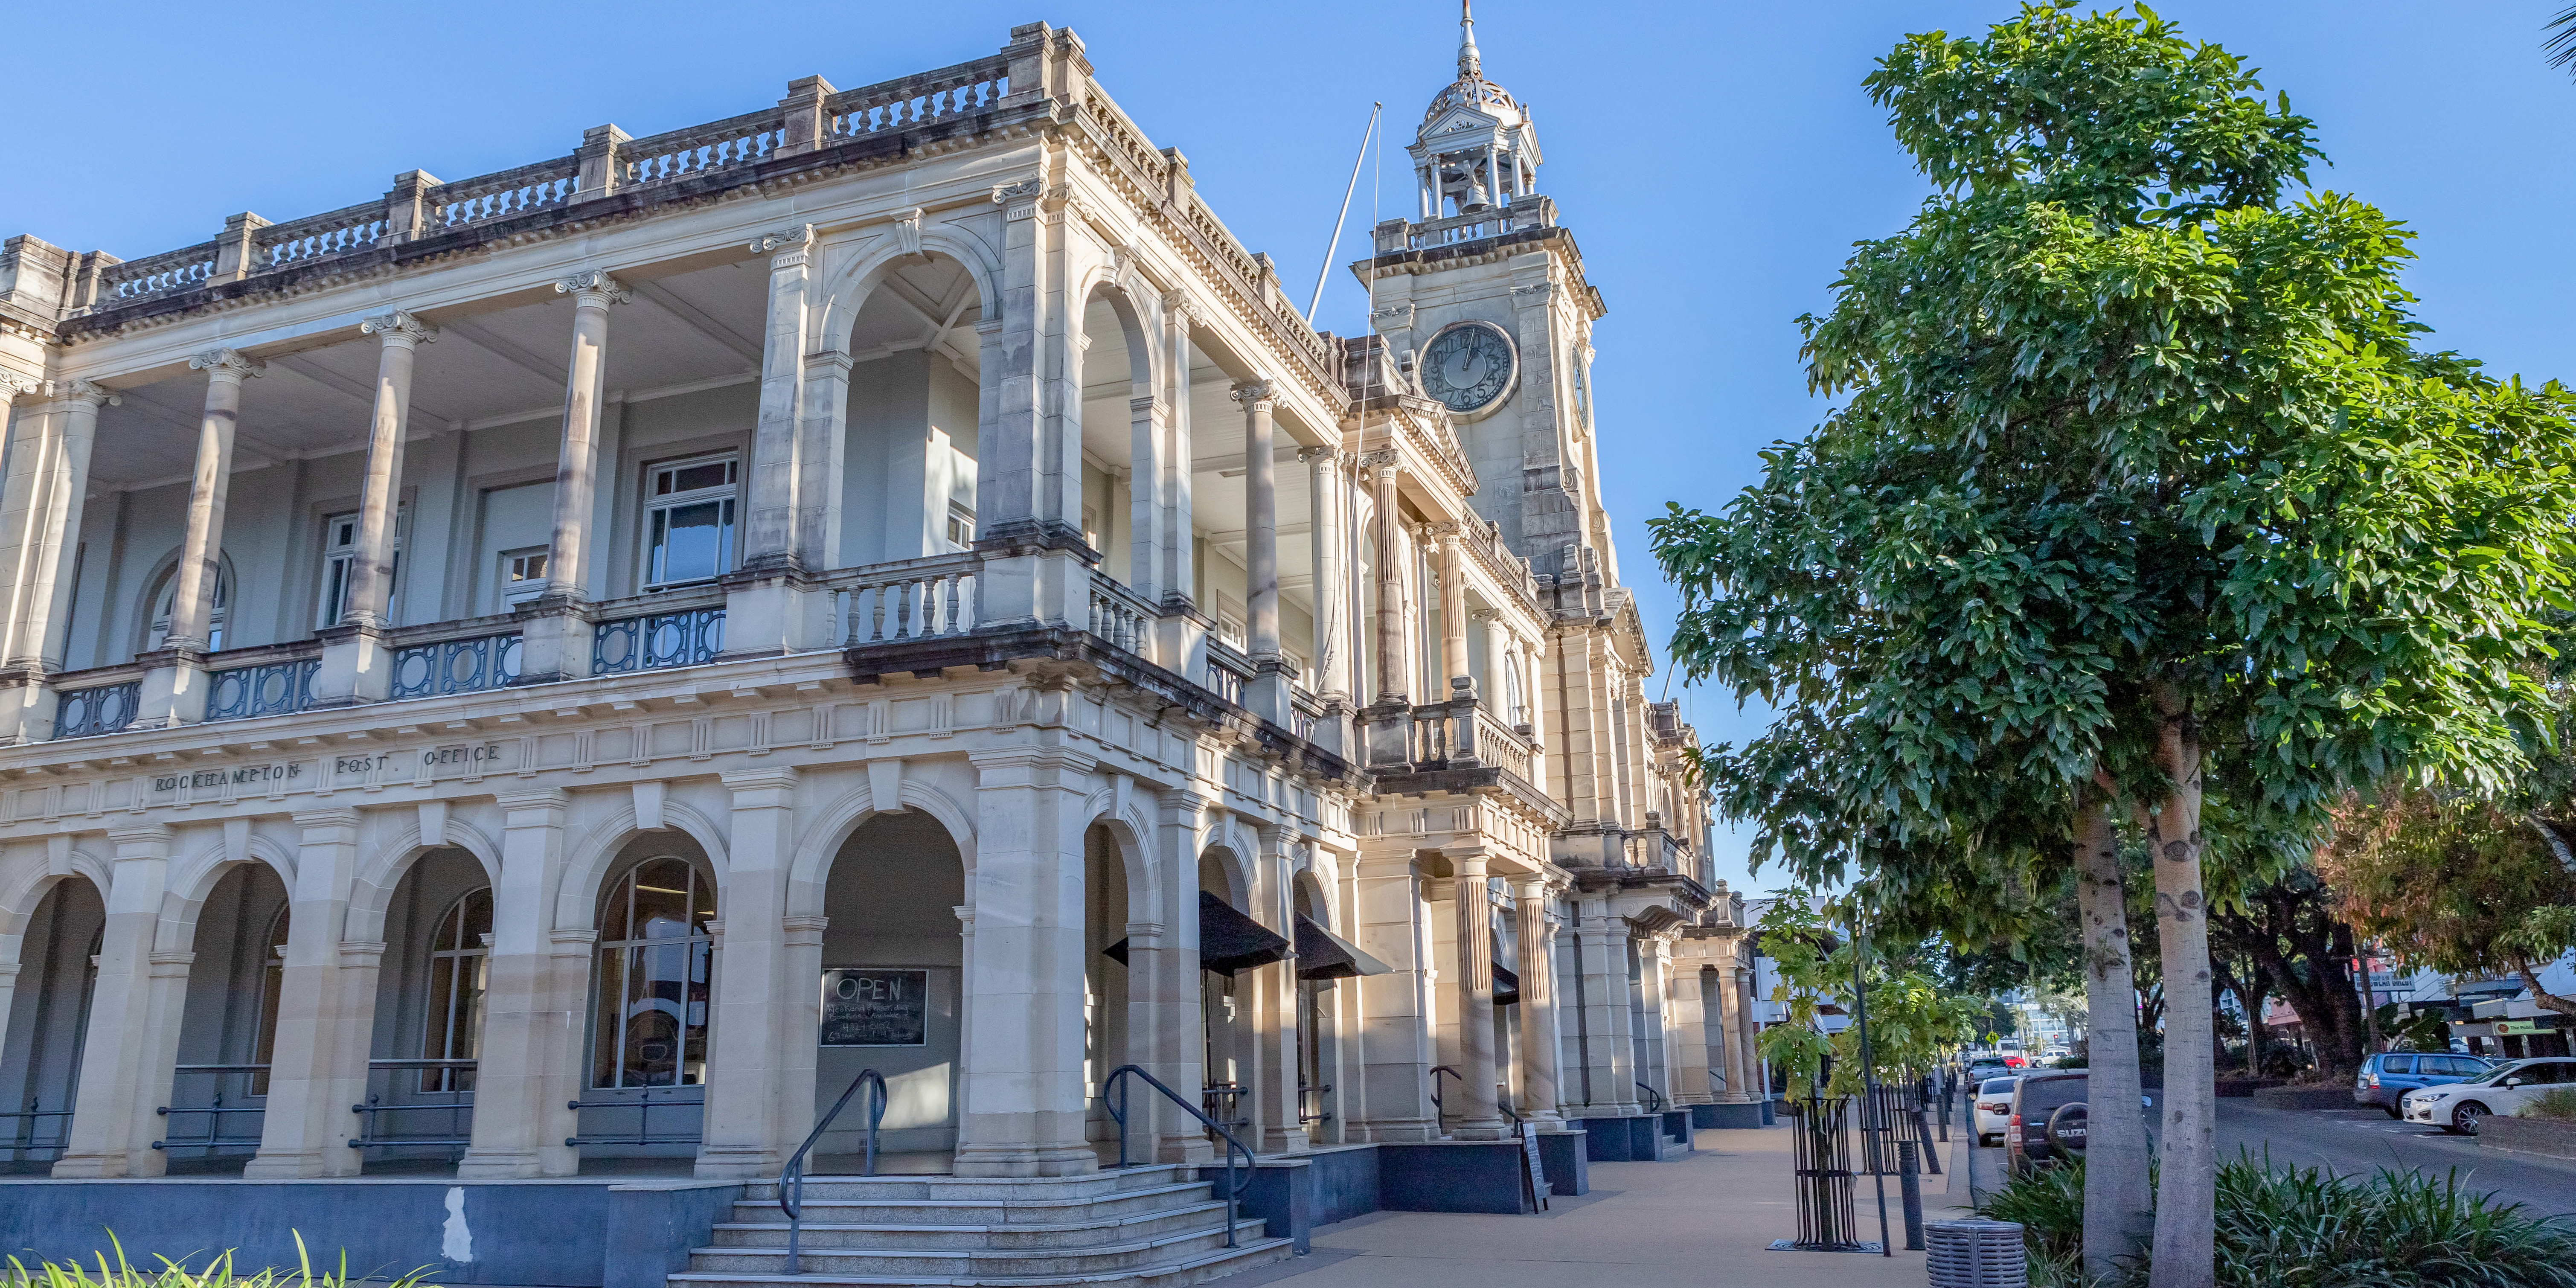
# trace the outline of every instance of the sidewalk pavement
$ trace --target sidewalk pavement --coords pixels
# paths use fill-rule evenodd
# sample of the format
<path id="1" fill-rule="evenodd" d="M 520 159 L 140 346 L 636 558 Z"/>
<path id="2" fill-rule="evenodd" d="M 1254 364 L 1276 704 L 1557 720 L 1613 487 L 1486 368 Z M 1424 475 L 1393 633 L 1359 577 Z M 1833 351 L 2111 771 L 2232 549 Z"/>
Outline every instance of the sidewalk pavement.
<path id="1" fill-rule="evenodd" d="M 1552 1199 L 1551 1212 L 1528 1216 L 1380 1212 L 1317 1229 L 1310 1256 L 1223 1280 L 1228 1288 L 1280 1283 L 1289 1288 L 1740 1288 L 1920 1288 L 1928 1277 L 1923 1253 L 1905 1251 L 1898 1178 L 1886 1177 L 1889 1231 L 1898 1250 L 1892 1255 L 1769 1251 L 1769 1243 L 1796 1235 L 1790 1134 L 1785 1125 L 1764 1129 L 1697 1131 L 1695 1154 L 1664 1163 L 1595 1163 L 1590 1167 L 1591 1195 Z M 1927 1221 L 1965 1217 L 1964 1174 L 1923 1178 Z M 1855 1181 L 1855 1207 L 1865 1238 L 1876 1239 L 1877 1211 L 1873 1180 L 1865 1175 Z M 1965 1163 L 1956 1130 L 1943 1166 Z"/>

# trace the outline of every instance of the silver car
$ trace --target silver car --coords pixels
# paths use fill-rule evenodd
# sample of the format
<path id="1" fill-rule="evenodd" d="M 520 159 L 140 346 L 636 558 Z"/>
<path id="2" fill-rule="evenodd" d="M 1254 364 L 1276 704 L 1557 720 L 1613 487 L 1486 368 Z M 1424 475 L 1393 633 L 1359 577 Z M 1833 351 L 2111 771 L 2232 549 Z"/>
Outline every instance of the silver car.
<path id="1" fill-rule="evenodd" d="M 1973 1106 L 1973 1121 L 1978 1143 L 1982 1145 L 2001 1145 L 2009 1123 L 2013 1089 L 2020 1079 L 2019 1074 L 1987 1078 L 1978 1084 Z"/>

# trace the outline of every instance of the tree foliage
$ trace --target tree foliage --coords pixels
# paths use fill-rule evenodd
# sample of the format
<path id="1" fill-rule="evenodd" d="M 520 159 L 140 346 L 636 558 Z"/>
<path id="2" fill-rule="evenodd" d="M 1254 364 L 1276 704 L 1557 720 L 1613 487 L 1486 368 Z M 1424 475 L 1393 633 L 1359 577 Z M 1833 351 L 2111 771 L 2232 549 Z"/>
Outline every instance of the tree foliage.
<path id="1" fill-rule="evenodd" d="M 1986 1019 L 1987 1000 L 1951 991 L 1926 972 L 1906 967 L 1857 936 L 1835 932 L 1810 891 L 1792 890 L 1776 897 L 1757 926 L 1764 954 L 1773 960 L 1779 981 L 1770 1000 L 1787 1008 L 1785 1022 L 1765 1028 L 1756 1039 L 1763 1055 L 1804 1082 L 1827 1076 L 1826 1094 L 1851 1095 L 1861 1087 L 1863 1062 L 1857 1023 L 1828 1034 L 1821 1019 L 1830 1005 L 1849 1017 L 1858 1013 L 1857 979 L 1866 979 L 1870 1067 L 1879 1079 L 1888 1081 L 1934 1069 L 1952 1052 L 1974 1040 Z"/>
<path id="2" fill-rule="evenodd" d="M 1756 851 L 1814 883 L 1854 877 L 1887 913 L 1978 939 L 2009 931 L 2065 859 L 2080 787 L 2116 800 L 2154 843 L 2159 934 L 2169 963 L 2207 956 L 2201 855 L 2258 874 L 2301 858 L 2335 800 L 2392 775 L 2489 787 L 2515 774 L 2534 739 L 2542 609 L 2566 606 L 2572 484 L 2566 392 L 2493 379 L 2459 356 L 2422 350 L 2398 273 L 2411 254 L 2403 226 L 2351 196 L 2304 191 L 2314 128 L 2222 49 L 2190 42 L 2149 10 L 2083 15 L 2046 3 L 1974 39 L 1913 35 L 1880 63 L 1867 88 L 1936 190 L 1902 232 L 1858 245 L 1823 316 L 1802 319 L 1810 387 L 1840 403 L 1812 433 L 1765 452 L 1763 478 L 1714 515 L 1676 505 L 1652 524 L 1655 554 L 1685 601 L 1672 649 L 1684 669 L 1783 712 L 1750 746 L 1709 748 L 1700 764 L 1728 813 L 1757 822 Z M 2171 977 L 2165 1189 L 2157 1226 L 2160 1282 L 2205 1282 L 2214 1148 L 2206 971 Z M 2230 827 L 2205 838 L 2199 813 L 2204 788 Z"/>

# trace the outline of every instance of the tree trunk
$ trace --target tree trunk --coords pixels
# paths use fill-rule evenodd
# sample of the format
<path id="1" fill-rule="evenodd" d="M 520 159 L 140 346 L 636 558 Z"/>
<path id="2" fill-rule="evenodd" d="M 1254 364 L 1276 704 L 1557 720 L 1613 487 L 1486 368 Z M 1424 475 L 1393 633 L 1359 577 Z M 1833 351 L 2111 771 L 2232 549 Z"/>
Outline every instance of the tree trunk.
<path id="1" fill-rule="evenodd" d="M 2089 1133 L 2084 1180 L 2084 1272 L 2089 1278 L 2107 1281 L 2119 1274 L 2121 1260 L 2134 1257 L 2154 1231 L 2148 1141 L 2144 1117 L 2126 1108 L 2141 1096 L 2134 985 L 2123 882 L 2116 839 L 2098 789 L 2078 786 L 2076 802 L 2075 862 L 2086 974 Z"/>
<path id="2" fill-rule="evenodd" d="M 2210 1027 L 2211 987 L 2206 899 L 2202 887 L 2202 762 L 2195 719 L 2175 685 L 2158 685 L 2158 758 L 2169 779 L 2168 793 L 2148 827 L 2154 869 L 2166 1021 L 2161 1156 L 2150 1288 L 2214 1288 L 2215 1093 Z"/>

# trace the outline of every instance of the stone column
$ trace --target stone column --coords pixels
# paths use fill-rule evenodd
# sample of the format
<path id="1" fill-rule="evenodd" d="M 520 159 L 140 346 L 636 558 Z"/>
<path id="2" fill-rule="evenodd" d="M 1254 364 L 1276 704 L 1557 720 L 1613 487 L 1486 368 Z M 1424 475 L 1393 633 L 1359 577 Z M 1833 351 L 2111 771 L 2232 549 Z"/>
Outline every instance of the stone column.
<path id="1" fill-rule="evenodd" d="M 288 931 L 261 1144 L 244 1171 L 245 1179 L 289 1179 L 356 1174 L 361 1160 L 345 1143 L 359 1132 L 358 1116 L 349 1110 L 355 1101 L 336 1095 L 347 1028 L 339 1013 L 343 1001 L 341 936 L 356 868 L 360 815 L 354 807 L 307 811 L 293 816 L 301 835 L 291 896 Z"/>
<path id="2" fill-rule="evenodd" d="M 1631 1000 L 1634 985 L 1628 974 L 1630 928 L 1623 917 L 1606 911 L 1604 900 L 1585 900 L 1586 923 L 1599 929 L 1583 936 L 1584 970 L 1594 986 L 1587 988 L 1587 1032 L 1595 1036 L 1590 1045 L 1592 1100 L 1586 1107 L 1587 1116 L 1634 1116 L 1643 1112 L 1637 1090 Z"/>
<path id="3" fill-rule="evenodd" d="M 586 270 L 554 282 L 555 292 L 574 296 L 574 326 L 547 567 L 548 590 L 522 609 L 522 685 L 586 677 L 590 673 L 592 641 L 586 606 L 590 603 L 588 557 L 592 547 L 599 435 L 604 396 L 604 363 L 611 305 L 631 301 L 633 293 L 603 270 Z"/>
<path id="4" fill-rule="evenodd" d="M 164 726 L 195 722 L 203 718 L 207 688 L 201 664 L 207 650 L 213 599 L 220 582 L 225 507 L 243 381 L 264 371 L 264 366 L 231 349 L 216 349 L 190 357 L 190 368 L 207 371 L 208 380 L 182 546 L 174 574 L 173 617 L 161 649 L 151 655 L 142 688 L 137 726 Z"/>
<path id="5" fill-rule="evenodd" d="M 1515 688 L 1508 676 L 1515 671 L 1521 671 L 1518 693 L 1525 704 L 1529 677 L 1518 665 L 1518 657 L 1508 626 L 1498 609 L 1477 609 L 1472 616 L 1484 629 L 1488 672 L 1480 695 L 1486 708 L 1505 724 L 1526 723 L 1526 714 L 1512 706 Z"/>
<path id="6" fill-rule="evenodd" d="M 979 434 L 979 548 L 986 554 L 978 586 L 980 622 L 1081 626 L 1089 617 L 1089 570 L 1080 522 L 1081 309 L 1069 294 L 1065 200 L 1048 196 L 1042 176 L 994 191 L 1004 210 L 1001 318 L 979 381 L 991 391 L 992 422 Z"/>
<path id="7" fill-rule="evenodd" d="M 510 1179 L 573 1174 L 578 1164 L 578 1149 L 561 1143 L 576 1132 L 576 1115 L 566 1107 L 565 1072 L 577 1090 L 587 987 L 564 990 L 555 932 L 550 931 L 555 883 L 563 866 L 568 793 L 553 787 L 501 795 L 497 800 L 503 812 L 502 873 L 493 890 L 495 919 L 487 971 L 484 1035 L 477 1073 L 471 1144 L 458 1166 L 459 1179 Z M 595 942 L 596 930 L 573 933 L 565 945 L 580 951 L 583 983 L 587 983 L 587 942 Z"/>
<path id="8" fill-rule="evenodd" d="M 67 1147 L 51 1171 L 57 1178 L 106 1178 L 161 1175 L 161 1152 L 149 1148 L 160 1133 L 156 1108 L 166 1104 L 175 1061 L 174 1026 L 157 1015 L 171 990 L 155 987 L 162 954 L 156 953 L 171 839 L 167 826 L 144 824 L 109 831 L 115 854 Z M 184 983 L 186 953 L 175 963 Z"/>
<path id="9" fill-rule="evenodd" d="M 1746 1075 L 1746 1087 L 1756 1102 L 1768 1100 L 1771 1094 L 1767 1068 L 1761 1057 L 1758 1046 L 1760 1026 L 1755 1005 L 1753 970 L 1740 966 L 1734 973 L 1737 1005 L 1739 1057 Z"/>
<path id="10" fill-rule="evenodd" d="M 1199 839 L 1208 800 L 1184 788 L 1164 793 L 1159 807 L 1156 861 L 1166 894 L 1163 915 L 1169 929 L 1155 957 L 1158 961 L 1152 989 L 1163 1016 L 1153 1029 L 1158 1044 L 1155 1076 L 1184 1093 L 1206 1085 L 1204 1016 L 1201 1008 L 1204 973 L 1201 965 L 1198 908 Z M 1150 1156 L 1164 1162 L 1205 1162 L 1213 1157 L 1213 1149 L 1193 1119 L 1158 1096 L 1152 1096 L 1157 1152 Z M 1130 1104 L 1139 1103 L 1138 1093 L 1130 1091 Z"/>
<path id="11" fill-rule="evenodd" d="M 788 875 L 795 855 L 798 770 L 790 765 L 722 774 L 733 799 L 729 833 L 730 866 L 719 911 L 725 926 L 722 965 L 716 976 L 715 1021 L 723 1040 L 709 1045 L 704 1136 L 695 1171 L 703 1179 L 735 1179 L 774 1175 L 811 1125 L 811 1115 L 788 1117 L 790 1055 L 800 1047 L 805 1053 L 804 1099 L 815 1096 L 811 1072 L 816 1022 L 803 1016 L 816 978 L 790 975 L 786 941 Z"/>
<path id="12" fill-rule="evenodd" d="M 324 1107 L 363 1104 L 369 1089 L 369 1063 L 372 1052 L 379 982 L 387 945 L 384 941 L 348 942 L 336 943 L 338 1000 L 333 1010 L 334 1022 L 322 1040 L 332 1056 L 326 1063 L 331 1076 L 320 1098 Z M 350 1156 L 344 1163 L 326 1163 L 325 1175 L 356 1175 L 365 1163 L 358 1150 L 347 1149 L 342 1141 L 325 1139 L 325 1148 L 337 1147 Z M 351 1135 L 358 1125 L 351 1122 Z"/>
<path id="13" fill-rule="evenodd" d="M 1656 1089 L 1668 1103 L 1675 1097 L 1667 1007 L 1671 972 L 1670 943 L 1661 937 L 1647 937 L 1638 942 L 1639 966 L 1637 996 L 1643 1053 L 1638 1057 L 1639 1069 L 1637 1079 Z"/>
<path id="14" fill-rule="evenodd" d="M 1310 521 L 1315 612 L 1311 648 L 1315 671 L 1312 682 L 1324 711 L 1316 726 L 1315 741 L 1338 754 L 1348 747 L 1347 722 L 1352 692 L 1350 655 L 1357 642 L 1349 613 L 1350 589 L 1345 508 L 1348 503 L 1342 452 L 1328 447 L 1300 448 L 1298 459 L 1309 466 Z"/>
<path id="15" fill-rule="evenodd" d="M 966 1071 L 968 1102 L 953 1167 L 958 1176 L 1064 1176 L 1093 1172 L 1098 1164 L 1085 1133 L 1089 1090 L 1084 1083 L 1084 810 L 1092 765 L 1089 757 L 1054 747 L 1022 747 L 973 754 L 978 773 L 978 858 L 972 882 L 976 995 L 968 1033 L 976 1061 Z"/>
<path id="16" fill-rule="evenodd" d="M 1244 696 L 1248 707 L 1258 716 L 1284 728 L 1289 722 L 1289 682 L 1285 674 L 1280 631 L 1277 508 L 1275 484 L 1274 389 L 1266 379 L 1238 382 L 1230 396 L 1246 410 L 1245 486 L 1247 570 L 1248 652 L 1258 674 Z"/>
<path id="17" fill-rule="evenodd" d="M 1375 470 L 1376 568 L 1376 704 L 1409 704 L 1402 562 L 1406 559 L 1398 508 L 1399 451 L 1388 449 L 1366 453 L 1361 463 Z"/>
<path id="18" fill-rule="evenodd" d="M 99 406 L 122 399 L 85 379 L 69 383 L 49 415 L 19 414 L 27 433 L 13 431 L 6 494 L 0 498 L 0 570 L 11 576 L 12 599 L 8 621 L 7 665 L 0 669 L 0 744 L 50 738 L 57 704 L 48 677 L 62 666 L 75 564 Z M 0 377 L 0 396 L 11 392 L 8 380 Z"/>
<path id="19" fill-rule="evenodd" d="M 1544 881 L 1530 880 L 1515 887 L 1519 957 L 1516 968 L 1520 980 L 1522 1037 L 1521 1064 L 1523 1092 L 1522 1116 L 1549 1126 L 1561 1124 L 1561 1039 L 1557 1019 L 1557 983 L 1555 979 L 1557 920 L 1549 908 L 1550 892 Z"/>
<path id="20" fill-rule="evenodd" d="M 1710 1014 L 1701 960 L 1697 955 L 1683 956 L 1677 950 L 1667 961 L 1666 1013 L 1664 1028 L 1669 1103 L 1678 1106 L 1714 1103 L 1721 1089 L 1710 1073 L 1723 1071 L 1709 1057 L 1717 1047 L 1710 1037 L 1717 1016 Z"/>
<path id="21" fill-rule="evenodd" d="M 808 377 L 805 366 L 812 338 L 809 301 L 812 225 L 796 224 L 762 234 L 748 245 L 753 254 L 770 254 L 760 397 L 747 480 L 743 556 L 740 570 L 726 577 L 726 656 L 775 656 L 828 645 L 828 597 L 813 586 L 811 577 L 830 565 L 839 548 L 837 513 L 829 501 L 838 493 L 842 436 L 831 432 L 840 417 L 808 415 L 806 397 L 821 392 L 838 412 L 839 393 Z M 846 354 L 824 354 L 846 370 Z"/>
<path id="22" fill-rule="evenodd" d="M 1364 1100 L 1366 1117 L 1360 1125 L 1367 1141 L 1418 1141 L 1438 1138 L 1441 1126 L 1428 1092 L 1433 1016 L 1419 871 L 1411 850 L 1392 853 L 1362 853 L 1357 862 L 1355 930 L 1359 947 L 1392 968 L 1388 974 L 1343 982 L 1359 991 L 1365 1054 Z"/>
<path id="23" fill-rule="evenodd" d="M 409 313 L 398 311 L 364 319 L 360 331 L 380 336 L 379 365 L 360 514 L 357 552 L 351 564 L 342 616 L 316 633 L 324 642 L 322 662 L 312 684 L 316 706 L 334 706 L 383 700 L 390 694 L 392 657 L 383 642 L 395 572 L 395 552 L 415 350 L 420 343 L 436 340 L 438 332 Z"/>
<path id="24" fill-rule="evenodd" d="M 1463 1086 L 1454 1093 L 1461 1096 L 1460 1120 L 1453 1134 L 1462 1139 L 1500 1139 L 1504 1133 L 1497 1103 L 1498 1066 L 1495 1048 L 1493 989 L 1492 909 L 1488 890 L 1486 856 L 1481 850 L 1447 849 L 1454 870 L 1453 895 L 1456 918 L 1458 1041 Z"/>
<path id="25" fill-rule="evenodd" d="M 1266 1153 L 1300 1153 L 1309 1149 L 1309 1139 L 1300 1115 L 1300 1023 L 1295 958 L 1251 970 L 1247 981 L 1254 1005 L 1254 1124 L 1260 1135 L 1255 1147 Z M 1253 902 L 1256 918 L 1267 928 L 1294 942 L 1289 873 L 1295 860 L 1285 847 L 1285 829 L 1266 825 L 1258 828 L 1259 846 Z"/>
<path id="26" fill-rule="evenodd" d="M 1468 639 L 1465 563 L 1458 524 L 1444 522 L 1434 526 L 1439 548 L 1440 607 L 1442 622 L 1442 677 L 1451 691 L 1436 695 L 1444 699 L 1454 695 L 1456 679 L 1466 678 L 1472 686 Z"/>

